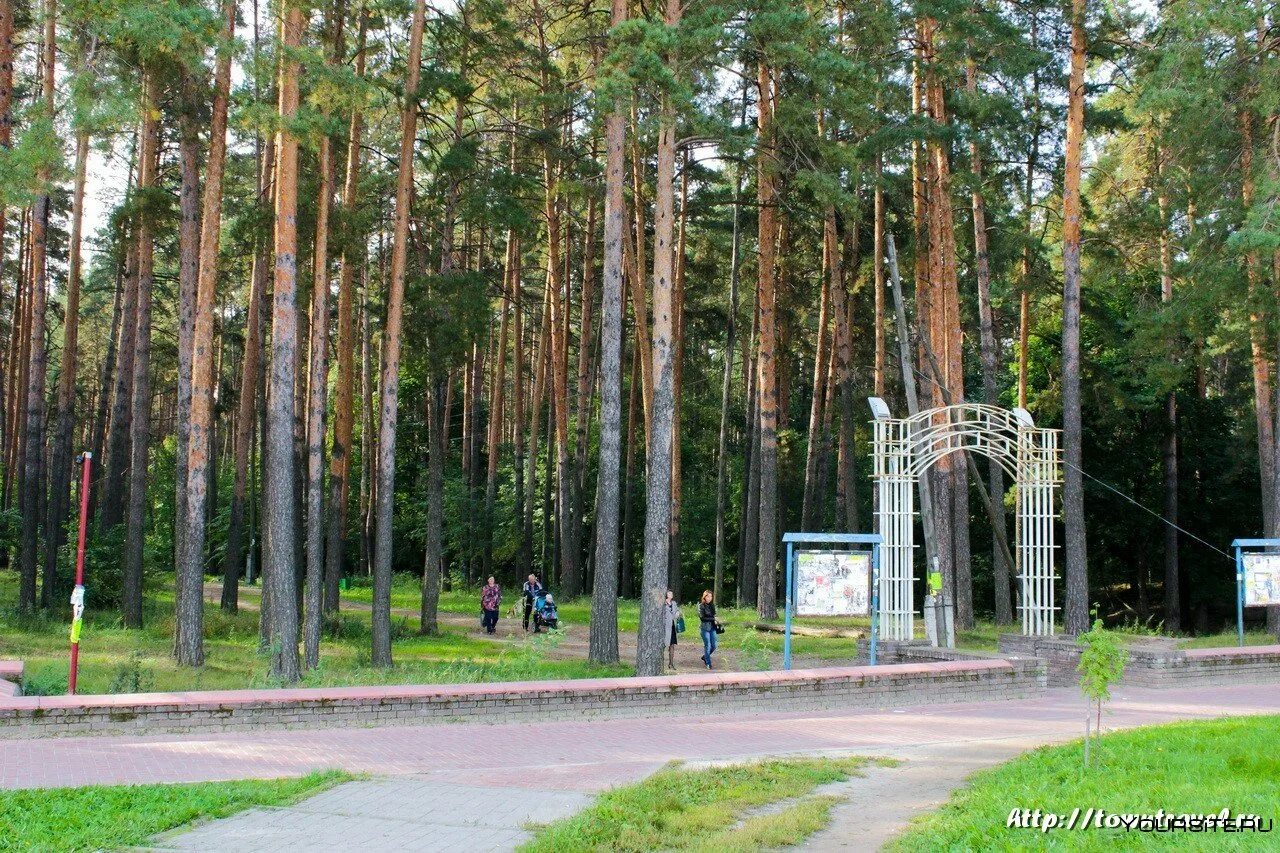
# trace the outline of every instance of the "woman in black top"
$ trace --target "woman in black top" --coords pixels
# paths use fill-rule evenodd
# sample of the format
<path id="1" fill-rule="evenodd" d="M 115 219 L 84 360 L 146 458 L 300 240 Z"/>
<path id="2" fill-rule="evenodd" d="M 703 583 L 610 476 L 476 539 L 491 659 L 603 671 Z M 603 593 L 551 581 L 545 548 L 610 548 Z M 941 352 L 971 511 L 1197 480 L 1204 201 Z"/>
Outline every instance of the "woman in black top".
<path id="1" fill-rule="evenodd" d="M 700 631 L 704 646 L 704 652 L 702 659 L 708 669 L 712 669 L 712 654 L 717 650 L 716 613 L 712 592 L 708 590 L 702 594 L 698 607 L 700 626 Z"/>

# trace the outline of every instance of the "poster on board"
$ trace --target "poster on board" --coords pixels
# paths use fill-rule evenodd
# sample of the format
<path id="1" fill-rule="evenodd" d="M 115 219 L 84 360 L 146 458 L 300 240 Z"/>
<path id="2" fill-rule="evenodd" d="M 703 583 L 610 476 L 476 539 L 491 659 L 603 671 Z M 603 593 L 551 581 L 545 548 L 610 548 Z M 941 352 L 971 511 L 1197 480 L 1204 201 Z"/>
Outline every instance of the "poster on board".
<path id="1" fill-rule="evenodd" d="M 1244 605 L 1249 606 L 1263 606 L 1280 604 L 1280 555 L 1268 554 L 1247 554 L 1243 556 L 1244 580 Z"/>
<path id="2" fill-rule="evenodd" d="M 865 553 L 818 551 L 799 551 L 796 556 L 796 614 L 802 616 L 864 616 L 870 614 L 870 557 Z"/>

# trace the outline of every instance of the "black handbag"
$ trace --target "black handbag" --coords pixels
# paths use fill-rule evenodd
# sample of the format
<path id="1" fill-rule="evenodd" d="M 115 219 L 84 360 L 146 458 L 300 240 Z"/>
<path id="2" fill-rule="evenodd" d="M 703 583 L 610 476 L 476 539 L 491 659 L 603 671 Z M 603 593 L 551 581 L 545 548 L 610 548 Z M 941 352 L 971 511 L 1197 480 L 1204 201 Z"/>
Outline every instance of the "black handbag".
<path id="1" fill-rule="evenodd" d="M 725 628 L 722 623 L 717 621 L 713 623 L 713 627 L 716 634 L 725 634 Z"/>

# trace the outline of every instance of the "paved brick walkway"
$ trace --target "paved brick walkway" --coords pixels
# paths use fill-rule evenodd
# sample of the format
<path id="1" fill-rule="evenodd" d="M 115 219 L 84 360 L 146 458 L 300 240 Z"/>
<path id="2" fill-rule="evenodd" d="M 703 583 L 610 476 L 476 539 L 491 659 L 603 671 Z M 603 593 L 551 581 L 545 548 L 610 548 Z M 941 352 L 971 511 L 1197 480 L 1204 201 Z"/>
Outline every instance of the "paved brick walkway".
<path id="1" fill-rule="evenodd" d="M 831 828 L 810 841 L 811 849 L 871 849 L 900 829 L 913 815 L 939 804 L 968 773 L 1038 745 L 1079 737 L 1085 709 L 1077 690 L 1059 688 L 1031 700 L 922 706 L 885 711 L 848 711 L 621 720 L 567 720 L 535 724 L 471 724 L 138 737 L 75 737 L 0 741 L 0 788 L 284 777 L 332 766 L 381 778 L 344 785 L 288 809 L 258 810 L 155 841 L 158 849 L 310 851 L 360 847 L 362 851 L 445 849 L 511 849 L 521 841 L 526 820 L 546 821 L 581 808 L 596 792 L 645 777 L 672 759 L 719 762 L 782 755 L 860 754 L 896 756 L 906 761 L 900 768 L 872 771 L 848 784 L 848 802 L 836 810 Z M 1280 685 L 1160 690 L 1121 687 L 1106 711 L 1104 726 L 1114 729 L 1184 719 L 1280 712 Z"/>
<path id="2" fill-rule="evenodd" d="M 417 777 L 397 777 L 344 784 L 288 808 L 255 809 L 184 832 L 180 831 L 152 840 L 153 851 L 217 851 L 221 853 L 257 853 L 262 850 L 325 853 L 357 847 L 363 851 L 509 851 L 531 835 L 525 827 L 531 822 L 548 822 L 577 812 L 591 802 L 590 794 L 575 791 L 523 788 L 519 790 L 440 783 Z"/>

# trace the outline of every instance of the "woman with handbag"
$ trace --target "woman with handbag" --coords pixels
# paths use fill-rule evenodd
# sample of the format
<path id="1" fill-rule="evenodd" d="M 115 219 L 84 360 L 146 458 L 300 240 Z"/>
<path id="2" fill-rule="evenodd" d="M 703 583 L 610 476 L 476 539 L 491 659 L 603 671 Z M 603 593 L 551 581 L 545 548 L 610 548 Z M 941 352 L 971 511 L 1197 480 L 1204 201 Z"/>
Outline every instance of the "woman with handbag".
<path id="1" fill-rule="evenodd" d="M 698 607 L 700 624 L 700 631 L 704 646 L 704 652 L 702 659 L 708 670 L 712 668 L 712 654 L 717 650 L 717 634 L 722 633 L 724 629 L 716 619 L 716 613 L 713 595 L 709 589 L 702 594 Z"/>
<path id="2" fill-rule="evenodd" d="M 684 629 L 684 620 L 678 606 L 674 600 L 674 592 L 668 588 L 663 605 L 663 629 L 666 640 L 668 655 L 668 670 L 675 672 L 675 648 L 677 644 L 677 637 Z"/>

